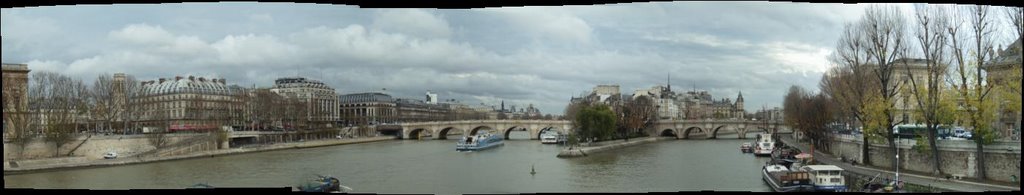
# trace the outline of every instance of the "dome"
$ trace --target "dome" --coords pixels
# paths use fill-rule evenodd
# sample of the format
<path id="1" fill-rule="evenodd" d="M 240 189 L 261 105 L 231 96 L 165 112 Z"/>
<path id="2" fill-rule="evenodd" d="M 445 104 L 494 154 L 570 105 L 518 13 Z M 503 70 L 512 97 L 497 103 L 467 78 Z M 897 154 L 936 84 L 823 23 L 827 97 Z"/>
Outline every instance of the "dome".
<path id="1" fill-rule="evenodd" d="M 200 94 L 223 95 L 230 95 L 232 91 L 225 85 L 223 79 L 217 79 L 207 80 L 204 78 L 198 78 L 192 77 L 186 78 L 178 77 L 174 80 L 168 80 L 160 79 L 164 82 L 156 82 L 152 81 L 147 83 L 144 87 L 143 95 L 159 95 L 179 93 L 193 93 Z"/>

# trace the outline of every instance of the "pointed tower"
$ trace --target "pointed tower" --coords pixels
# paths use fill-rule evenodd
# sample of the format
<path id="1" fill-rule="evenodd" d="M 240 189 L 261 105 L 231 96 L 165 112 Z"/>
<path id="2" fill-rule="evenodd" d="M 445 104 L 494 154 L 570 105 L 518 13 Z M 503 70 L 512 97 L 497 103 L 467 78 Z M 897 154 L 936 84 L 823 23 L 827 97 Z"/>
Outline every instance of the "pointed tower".
<path id="1" fill-rule="evenodd" d="M 738 110 L 736 112 L 742 117 L 745 113 L 744 103 L 744 99 L 742 93 L 743 92 L 739 92 L 738 99 L 737 97 L 736 104 L 736 108 L 734 109 Z"/>
<path id="2" fill-rule="evenodd" d="M 668 73 L 667 84 L 667 89 L 668 91 L 672 91 L 671 88 L 671 73 Z"/>
<path id="3" fill-rule="evenodd" d="M 738 97 L 736 101 L 736 105 L 738 109 L 743 109 L 744 105 L 744 99 L 742 93 L 743 92 L 739 92 L 739 93 Z"/>

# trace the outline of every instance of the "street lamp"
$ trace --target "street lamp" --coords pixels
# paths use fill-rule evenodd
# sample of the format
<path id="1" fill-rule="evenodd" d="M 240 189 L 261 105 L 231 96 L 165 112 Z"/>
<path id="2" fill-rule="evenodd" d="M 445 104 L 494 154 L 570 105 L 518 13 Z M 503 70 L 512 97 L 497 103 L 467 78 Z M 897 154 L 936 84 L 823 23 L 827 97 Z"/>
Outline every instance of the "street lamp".
<path id="1" fill-rule="evenodd" d="M 899 145 L 900 143 L 898 141 L 897 145 L 896 150 L 897 148 L 895 159 L 896 157 L 896 165 L 895 170 L 896 168 L 895 179 L 895 183 L 893 184 L 898 184 L 900 180 L 900 174 L 899 170 L 900 162 L 900 154 L 899 156 L 900 149 Z"/>

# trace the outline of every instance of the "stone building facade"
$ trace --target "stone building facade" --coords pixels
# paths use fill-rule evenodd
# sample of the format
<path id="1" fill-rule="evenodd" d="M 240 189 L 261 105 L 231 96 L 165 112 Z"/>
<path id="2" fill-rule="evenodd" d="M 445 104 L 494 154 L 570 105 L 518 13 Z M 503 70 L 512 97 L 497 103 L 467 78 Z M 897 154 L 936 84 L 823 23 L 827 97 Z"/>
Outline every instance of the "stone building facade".
<path id="1" fill-rule="evenodd" d="M 376 125 L 379 124 L 390 124 L 398 122 L 398 111 L 393 97 L 383 93 L 374 92 L 370 93 L 363 93 L 343 95 L 339 97 L 340 108 L 341 124 L 345 126 Z"/>
<path id="2" fill-rule="evenodd" d="M 270 90 L 273 92 L 298 101 L 306 105 L 306 118 L 312 123 L 311 125 L 317 127 L 331 127 L 336 126 L 338 121 L 341 119 L 339 107 L 339 100 L 335 89 L 319 81 L 298 77 L 293 78 L 281 78 L 276 80 L 274 86 Z"/>
<path id="3" fill-rule="evenodd" d="M 435 104 L 430 104 L 424 101 L 412 99 L 396 99 L 395 104 L 397 108 L 398 121 L 403 122 L 420 122 L 445 121 L 448 111 L 445 107 Z"/>
<path id="4" fill-rule="evenodd" d="M 1006 90 L 994 90 L 998 93 L 1008 93 L 1006 94 L 995 94 L 994 96 L 999 97 L 1001 109 L 999 120 L 993 127 L 999 128 L 1004 135 L 1018 134 L 1019 137 L 1021 126 L 1021 120 L 1022 120 L 1020 108 L 1015 111 L 1008 106 L 1013 106 L 1010 101 L 1014 101 L 1020 101 L 1021 86 L 1022 74 L 1022 61 L 1024 61 L 1024 55 L 1022 55 L 1022 38 L 1019 38 L 1007 48 L 999 52 L 997 57 L 983 67 L 988 74 L 988 82 L 998 86 L 1006 87 Z M 1015 100 L 1012 97 L 1016 96 Z M 1020 102 L 1017 102 L 1018 106 Z"/>
<path id="5" fill-rule="evenodd" d="M 914 95 L 916 93 L 912 87 L 916 81 L 918 87 L 926 87 L 930 84 L 927 79 L 929 72 L 926 59 L 900 59 L 895 61 L 896 67 L 894 78 L 899 85 L 905 87 L 900 87 L 895 96 L 895 104 L 897 120 L 901 120 L 908 124 L 918 124 L 924 122 L 917 120 L 914 116 L 918 110 L 920 103 Z M 944 81 L 944 76 L 938 79 Z M 949 65 L 940 65 L 944 67 Z"/>
<path id="6" fill-rule="evenodd" d="M 659 117 L 663 120 L 704 119 L 710 118 L 723 119 L 742 119 L 746 118 L 746 113 L 744 107 L 744 100 L 741 92 L 735 102 L 728 98 L 718 100 L 714 100 L 712 95 L 706 91 L 699 91 L 695 90 L 684 93 L 677 93 L 671 90 L 671 86 L 667 87 L 657 86 L 647 90 L 641 90 L 637 92 L 643 92 L 646 94 L 634 94 L 634 96 L 645 96 L 652 97 L 657 105 Z"/>
<path id="7" fill-rule="evenodd" d="M 28 89 L 28 75 L 30 70 L 26 64 L 14 64 L 2 63 L 2 73 L 3 123 L 4 137 L 6 141 L 11 125 L 11 121 L 12 117 L 17 118 L 23 118 L 18 116 L 28 117 L 25 115 L 13 116 L 20 113 L 27 112 L 28 106 L 28 99 L 27 95 Z"/>
<path id="8" fill-rule="evenodd" d="M 245 104 L 238 97 L 244 89 L 237 86 L 228 86 L 225 79 L 210 79 L 192 76 L 184 77 L 178 76 L 172 79 L 163 78 L 153 81 L 146 81 L 141 83 L 142 91 L 131 103 L 142 108 L 141 124 L 145 127 L 154 128 L 170 132 L 189 131 L 206 131 L 217 130 L 226 126 L 232 126 L 242 123 Z"/>

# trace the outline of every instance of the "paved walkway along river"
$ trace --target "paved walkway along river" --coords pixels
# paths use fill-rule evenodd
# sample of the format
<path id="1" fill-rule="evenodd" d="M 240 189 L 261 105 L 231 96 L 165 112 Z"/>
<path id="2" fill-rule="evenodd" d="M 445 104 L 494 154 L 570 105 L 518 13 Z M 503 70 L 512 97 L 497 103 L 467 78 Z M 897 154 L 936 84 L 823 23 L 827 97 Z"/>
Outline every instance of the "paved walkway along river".
<path id="1" fill-rule="evenodd" d="M 955 181 L 937 178 L 929 176 L 924 176 L 901 173 L 900 176 L 903 181 L 907 183 L 911 183 L 924 186 L 930 186 L 948 191 L 961 192 L 975 192 L 998 191 L 1020 191 L 1019 187 L 1001 186 L 995 185 L 961 181 Z M 880 174 L 884 177 L 892 178 L 895 174 L 894 172 L 859 166 L 854 166 L 851 164 L 842 162 L 834 156 L 816 150 L 814 155 L 816 160 L 825 164 L 835 165 L 857 174 L 874 176 Z M 797 143 L 789 134 L 780 136 L 785 144 L 799 148 L 802 151 L 809 151 L 809 145 L 806 143 Z"/>

